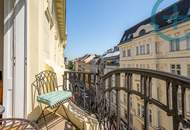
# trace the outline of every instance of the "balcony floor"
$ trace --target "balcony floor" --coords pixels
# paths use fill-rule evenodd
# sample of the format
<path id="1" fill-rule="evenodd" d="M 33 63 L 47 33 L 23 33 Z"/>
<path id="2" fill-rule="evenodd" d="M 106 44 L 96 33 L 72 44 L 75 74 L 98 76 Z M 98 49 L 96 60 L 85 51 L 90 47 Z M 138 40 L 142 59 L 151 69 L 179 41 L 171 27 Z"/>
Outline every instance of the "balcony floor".
<path id="1" fill-rule="evenodd" d="M 55 115 L 52 115 L 47 118 L 48 126 L 48 130 L 76 130 L 76 129 L 71 123 L 59 116 Z M 38 124 L 38 125 L 40 128 L 40 130 L 46 130 L 46 127 L 43 119 L 41 119 L 41 120 Z"/>

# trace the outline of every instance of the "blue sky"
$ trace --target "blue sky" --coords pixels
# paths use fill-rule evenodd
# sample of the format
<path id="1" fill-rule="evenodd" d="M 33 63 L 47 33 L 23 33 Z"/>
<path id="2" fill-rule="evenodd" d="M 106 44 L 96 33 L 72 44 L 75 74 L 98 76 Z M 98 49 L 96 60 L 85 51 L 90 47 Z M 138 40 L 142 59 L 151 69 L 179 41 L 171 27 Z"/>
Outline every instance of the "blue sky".
<path id="1" fill-rule="evenodd" d="M 91 53 L 102 54 L 108 49 L 118 44 L 125 30 L 130 27 L 145 19 L 146 18 L 151 16 L 151 11 L 153 7 L 157 0 L 67 0 L 67 32 L 68 36 L 67 40 L 67 45 L 65 51 L 65 56 L 71 59 L 82 56 L 87 53 Z M 160 6 L 160 8 L 164 8 L 178 0 L 165 0 Z"/>

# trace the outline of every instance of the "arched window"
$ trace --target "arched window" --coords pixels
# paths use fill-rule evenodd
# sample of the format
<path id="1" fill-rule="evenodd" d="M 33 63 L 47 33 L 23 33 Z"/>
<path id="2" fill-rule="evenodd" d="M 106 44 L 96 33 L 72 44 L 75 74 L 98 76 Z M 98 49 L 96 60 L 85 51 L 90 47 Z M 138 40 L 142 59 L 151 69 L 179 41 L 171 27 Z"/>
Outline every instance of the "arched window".
<path id="1" fill-rule="evenodd" d="M 133 39 L 133 34 L 129 34 L 128 36 L 128 40 L 131 39 Z"/>
<path id="2" fill-rule="evenodd" d="M 141 36 L 145 34 L 147 32 L 145 31 L 147 30 L 143 29 L 139 32 L 139 36 Z"/>
<path id="3" fill-rule="evenodd" d="M 189 16 L 190 14 L 190 9 L 189 7 L 188 14 Z"/>

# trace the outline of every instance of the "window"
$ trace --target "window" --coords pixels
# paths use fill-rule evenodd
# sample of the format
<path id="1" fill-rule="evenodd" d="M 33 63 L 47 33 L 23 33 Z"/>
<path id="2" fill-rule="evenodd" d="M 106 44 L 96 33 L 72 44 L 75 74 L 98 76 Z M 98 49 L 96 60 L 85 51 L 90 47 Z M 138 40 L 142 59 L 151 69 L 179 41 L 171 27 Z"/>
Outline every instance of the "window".
<path id="1" fill-rule="evenodd" d="M 122 43 L 123 42 L 127 40 L 127 35 L 126 37 L 125 33 L 122 39 Z"/>
<path id="2" fill-rule="evenodd" d="M 126 52 L 124 48 L 122 53 L 123 55 L 123 57 L 126 57 Z"/>
<path id="3" fill-rule="evenodd" d="M 128 95 L 124 94 L 124 102 L 126 105 L 127 101 L 127 96 Z"/>
<path id="4" fill-rule="evenodd" d="M 171 73 L 179 75 L 181 75 L 181 65 L 179 64 L 173 64 L 169 67 L 171 68 Z"/>
<path id="5" fill-rule="evenodd" d="M 151 68 L 150 67 L 148 63 L 147 65 L 147 69 Z"/>
<path id="6" fill-rule="evenodd" d="M 190 49 L 190 36 L 188 36 L 187 39 L 187 49 Z"/>
<path id="7" fill-rule="evenodd" d="M 137 115 L 140 116 L 140 108 L 141 110 L 140 105 L 138 102 L 137 107 Z"/>
<path id="8" fill-rule="evenodd" d="M 145 64 L 143 64 L 143 68 L 145 68 Z"/>
<path id="9" fill-rule="evenodd" d="M 145 54 L 145 45 L 143 45 L 142 48 L 142 54 Z"/>
<path id="10" fill-rule="evenodd" d="M 145 29 L 143 29 L 139 32 L 139 36 L 143 36 L 142 35 L 146 34 L 146 33 Z"/>
<path id="11" fill-rule="evenodd" d="M 143 48 L 141 44 L 140 49 L 140 54 L 142 54 L 142 48 Z"/>
<path id="12" fill-rule="evenodd" d="M 150 44 L 147 44 L 147 54 L 150 54 Z"/>
<path id="13" fill-rule="evenodd" d="M 133 34 L 129 34 L 128 37 L 129 40 L 133 38 Z"/>
<path id="14" fill-rule="evenodd" d="M 144 106 L 141 106 L 141 117 L 144 118 Z"/>
<path id="15" fill-rule="evenodd" d="M 129 48 L 127 51 L 127 56 L 130 57 L 131 55 L 131 50 Z"/>
<path id="16" fill-rule="evenodd" d="M 176 40 L 171 40 L 171 41 L 170 45 L 171 43 L 170 47 L 170 51 L 179 51 L 180 48 L 179 43 L 180 45 L 180 40 L 178 39 L 174 39 Z"/>
<path id="17" fill-rule="evenodd" d="M 190 14 L 190 9 L 189 7 L 188 14 L 189 16 Z"/>
<path id="18" fill-rule="evenodd" d="M 130 106 L 132 109 L 132 97 L 130 97 Z"/>
<path id="19" fill-rule="evenodd" d="M 136 55 L 139 55 L 139 47 L 136 47 Z"/>
<path id="20" fill-rule="evenodd" d="M 187 76 L 190 77 L 190 64 L 188 64 L 187 67 Z"/>
<path id="21" fill-rule="evenodd" d="M 138 82 L 137 85 L 137 91 L 140 92 L 140 86 Z"/>
<path id="22" fill-rule="evenodd" d="M 141 55 L 145 54 L 145 47 L 146 46 L 142 45 L 140 47 L 140 53 Z"/>
<path id="23" fill-rule="evenodd" d="M 149 123 L 152 124 L 152 112 L 153 111 L 149 110 Z"/>

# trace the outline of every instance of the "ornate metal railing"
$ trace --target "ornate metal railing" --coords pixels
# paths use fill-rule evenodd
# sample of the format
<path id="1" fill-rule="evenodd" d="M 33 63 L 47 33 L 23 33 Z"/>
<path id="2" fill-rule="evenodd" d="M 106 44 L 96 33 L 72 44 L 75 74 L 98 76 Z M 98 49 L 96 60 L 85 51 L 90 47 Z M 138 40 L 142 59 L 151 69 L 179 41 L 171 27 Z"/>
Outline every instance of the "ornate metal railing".
<path id="1" fill-rule="evenodd" d="M 152 70 L 142 69 L 118 69 L 108 73 L 100 78 L 97 74 L 76 72 L 65 72 L 64 83 L 69 84 L 69 89 L 75 92 L 79 92 L 79 95 L 83 95 L 77 99 L 82 99 L 82 104 L 83 108 L 87 110 L 96 114 L 99 121 L 102 129 L 106 129 L 110 130 L 115 129 L 119 130 L 128 129 L 133 129 L 135 125 L 133 122 L 133 118 L 137 115 L 134 109 L 135 102 L 133 100 L 137 98 L 138 101 L 143 103 L 143 110 L 141 118 L 143 122 L 143 129 L 147 130 L 152 126 L 148 115 L 150 105 L 156 107 L 160 110 L 166 113 L 166 118 L 169 117 L 167 120 L 173 120 L 167 124 L 172 126 L 167 129 L 172 129 L 174 130 L 190 128 L 190 118 L 188 117 L 187 106 L 187 102 L 190 102 L 190 101 L 186 100 L 186 94 L 190 92 L 190 80 L 189 78 L 169 73 Z M 126 120 L 123 117 L 121 110 L 123 105 L 127 111 L 125 112 Z M 164 126 L 158 122 L 156 128 L 159 129 L 163 129 Z M 125 93 L 128 101 L 124 102 L 121 99 Z M 87 93 L 86 90 L 93 91 L 92 93 L 84 94 L 84 92 Z M 91 102 L 86 102 L 87 97 L 89 101 L 93 101 L 93 106 Z M 95 77 L 92 83 L 92 76 L 93 74 Z M 78 88 L 83 87 L 83 92 Z M 87 89 L 86 86 L 92 86 Z M 140 85 L 136 85 L 137 82 Z M 96 98 L 93 100 L 90 98 Z M 155 118 L 157 120 L 161 120 L 156 118 Z M 83 105 L 86 103 L 87 105 Z M 161 91 L 161 93 L 158 92 Z M 81 105 L 81 103 L 78 104 Z"/>
<path id="2" fill-rule="evenodd" d="M 33 122 L 29 121 L 25 119 L 9 118 L 5 119 L 0 119 L 0 129 L 3 130 L 39 130 L 38 126 Z"/>
<path id="3" fill-rule="evenodd" d="M 98 91 L 97 85 L 99 78 L 97 74 L 96 73 L 80 72 L 68 71 L 70 72 L 65 72 L 63 79 L 64 86 L 68 86 L 65 89 L 72 91 L 73 95 L 73 101 L 75 104 L 88 112 L 94 112 L 94 110 L 96 106 L 97 100 L 96 102 L 97 94 L 97 89 Z"/>

